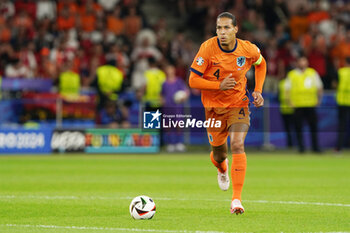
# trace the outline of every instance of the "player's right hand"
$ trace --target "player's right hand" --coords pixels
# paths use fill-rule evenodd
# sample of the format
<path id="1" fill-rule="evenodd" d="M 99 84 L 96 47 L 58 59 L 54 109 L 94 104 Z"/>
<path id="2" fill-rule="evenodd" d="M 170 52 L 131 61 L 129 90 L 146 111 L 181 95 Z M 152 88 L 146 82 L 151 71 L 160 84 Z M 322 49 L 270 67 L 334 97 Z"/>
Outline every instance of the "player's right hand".
<path id="1" fill-rule="evenodd" d="M 235 86 L 237 82 L 235 80 L 232 76 L 232 73 L 230 74 L 226 77 L 223 80 L 220 84 L 220 90 L 226 90 L 233 89 Z"/>

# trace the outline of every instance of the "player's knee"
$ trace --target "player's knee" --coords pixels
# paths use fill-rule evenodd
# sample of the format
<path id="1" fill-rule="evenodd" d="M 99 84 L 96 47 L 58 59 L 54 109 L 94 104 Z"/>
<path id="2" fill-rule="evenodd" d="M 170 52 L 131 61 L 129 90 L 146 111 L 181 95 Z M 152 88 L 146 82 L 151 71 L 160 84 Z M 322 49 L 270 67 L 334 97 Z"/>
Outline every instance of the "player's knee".
<path id="1" fill-rule="evenodd" d="M 239 153 L 244 153 L 244 141 L 242 140 L 232 140 L 230 144 L 232 153 L 236 154 Z"/>
<path id="2" fill-rule="evenodd" d="M 223 162 L 226 158 L 227 156 L 227 154 L 223 152 L 217 152 L 213 151 L 213 156 L 215 161 L 219 163 Z"/>

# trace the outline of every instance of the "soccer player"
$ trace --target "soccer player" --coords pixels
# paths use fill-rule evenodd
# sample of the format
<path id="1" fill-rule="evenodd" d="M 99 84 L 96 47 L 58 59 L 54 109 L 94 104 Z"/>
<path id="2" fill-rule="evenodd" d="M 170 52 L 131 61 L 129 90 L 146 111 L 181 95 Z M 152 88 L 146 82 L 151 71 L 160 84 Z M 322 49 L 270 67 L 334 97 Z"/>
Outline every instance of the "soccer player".
<path id="1" fill-rule="evenodd" d="M 263 106 L 264 100 L 261 94 L 266 72 L 266 63 L 259 50 L 256 46 L 248 41 L 237 39 L 236 34 L 238 30 L 237 24 L 235 16 L 227 12 L 223 12 L 217 17 L 216 28 L 217 36 L 209 39 L 202 44 L 190 68 L 191 72 L 189 79 L 189 84 L 191 88 L 201 89 L 201 94 L 202 102 L 205 109 L 206 119 L 213 118 L 222 122 L 221 128 L 207 128 L 208 139 L 212 149 L 210 155 L 212 163 L 218 168 L 218 183 L 220 188 L 225 191 L 229 188 L 229 182 L 227 153 L 227 137 L 230 136 L 230 144 L 232 155 L 232 159 L 231 174 L 233 193 L 231 205 L 231 213 L 242 214 L 244 209 L 241 203 L 241 196 L 246 170 L 246 156 L 244 148 L 244 143 L 250 124 L 249 99 L 247 95 L 246 86 L 247 80 L 245 76 L 246 73 L 254 64 L 255 68 L 255 89 L 252 95 L 253 99 L 253 104 L 257 107 Z"/>

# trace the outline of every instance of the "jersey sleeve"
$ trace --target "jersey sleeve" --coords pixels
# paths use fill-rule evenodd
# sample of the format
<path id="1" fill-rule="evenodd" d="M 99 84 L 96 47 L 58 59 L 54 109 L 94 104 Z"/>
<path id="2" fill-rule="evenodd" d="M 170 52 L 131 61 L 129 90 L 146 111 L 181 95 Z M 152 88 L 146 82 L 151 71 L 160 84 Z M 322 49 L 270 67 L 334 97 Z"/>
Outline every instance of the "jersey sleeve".
<path id="1" fill-rule="evenodd" d="M 208 52 L 205 48 L 205 46 L 206 45 L 202 44 L 192 63 L 190 70 L 190 71 L 195 73 L 201 77 L 209 65 Z"/>
<path id="2" fill-rule="evenodd" d="M 252 60 L 252 64 L 255 65 L 259 65 L 262 61 L 263 57 L 262 57 L 260 49 L 255 45 L 256 44 L 249 43 L 248 51 L 249 55 Z"/>

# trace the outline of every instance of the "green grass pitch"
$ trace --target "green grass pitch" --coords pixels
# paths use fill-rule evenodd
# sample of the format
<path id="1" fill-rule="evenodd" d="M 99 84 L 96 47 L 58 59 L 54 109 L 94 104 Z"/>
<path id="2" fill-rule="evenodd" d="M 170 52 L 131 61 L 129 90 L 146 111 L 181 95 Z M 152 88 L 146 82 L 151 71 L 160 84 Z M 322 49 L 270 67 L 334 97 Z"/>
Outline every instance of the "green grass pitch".
<path id="1" fill-rule="evenodd" d="M 215 169 L 210 161 L 208 153 L 188 154 L 130 155 L 63 155 L 41 156 L 0 156 L 0 232 L 11 233 L 40 233 L 63 232 L 71 233 L 96 232 L 164 232 L 168 233 L 189 232 L 350 232 L 350 153 L 343 153 L 341 157 L 326 153 L 320 156 L 308 154 L 302 156 L 283 152 L 264 153 L 248 152 L 248 167 L 242 202 L 247 211 L 242 215 L 231 215 L 229 210 L 232 191 L 223 192 L 218 188 Z M 130 216 L 128 207 L 132 198 L 139 195 L 147 195 L 153 198 L 158 208 L 153 220 L 133 220 Z"/>

